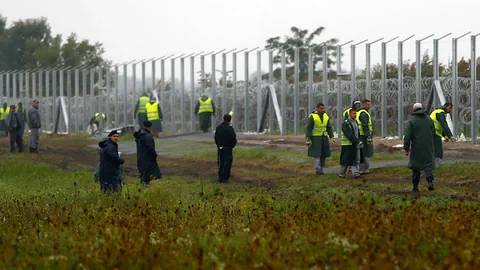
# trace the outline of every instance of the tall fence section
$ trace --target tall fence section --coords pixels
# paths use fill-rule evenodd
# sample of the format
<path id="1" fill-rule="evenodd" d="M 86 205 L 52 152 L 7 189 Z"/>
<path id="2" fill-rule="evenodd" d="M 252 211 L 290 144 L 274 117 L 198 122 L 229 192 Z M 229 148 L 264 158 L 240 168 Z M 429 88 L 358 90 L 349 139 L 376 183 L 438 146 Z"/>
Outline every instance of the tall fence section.
<path id="1" fill-rule="evenodd" d="M 278 134 L 300 134 L 304 132 L 306 120 L 318 102 L 324 102 L 334 127 L 339 132 L 342 120 L 342 113 L 354 100 L 366 98 L 372 101 L 371 113 L 374 123 L 374 135 L 384 137 L 393 136 L 404 137 L 404 123 L 409 117 L 413 103 L 418 102 L 426 103 L 430 93 L 435 87 L 434 81 L 439 81 L 446 100 L 453 103 L 452 119 L 454 136 L 464 134 L 476 144 L 477 136 L 477 126 L 480 114 L 477 109 L 480 88 L 476 76 L 476 36 L 471 36 L 470 68 L 471 78 L 458 77 L 458 40 L 470 33 L 452 39 L 452 76 L 441 78 L 439 68 L 439 41 L 447 36 L 433 40 L 433 77 L 423 77 L 421 66 L 422 44 L 429 37 L 415 41 L 416 77 L 406 77 L 403 73 L 404 58 L 403 53 L 404 43 L 412 37 L 402 40 L 349 42 L 336 46 L 336 70 L 331 70 L 324 60 L 319 71 L 314 70 L 313 59 L 317 56 L 312 47 L 308 48 L 307 76 L 300 78 L 300 61 L 287 65 L 286 51 L 294 50 L 295 59 L 299 59 L 299 48 L 289 48 L 280 51 L 280 63 L 274 64 L 276 52 L 265 50 L 235 50 L 162 57 L 107 66 L 58 67 L 49 69 L 13 70 L 0 71 L 0 101 L 9 105 L 21 102 L 28 104 L 34 99 L 39 99 L 44 131 L 52 131 L 57 121 L 61 132 L 82 134 L 86 132 L 90 118 L 97 112 L 107 114 L 106 128 L 126 126 L 135 124 L 134 108 L 140 95 L 152 88 L 158 92 L 163 116 L 164 130 L 170 132 L 189 132 L 197 130 L 198 122 L 193 109 L 202 92 L 213 98 L 217 108 L 213 123 L 220 123 L 223 114 L 233 112 L 233 125 L 236 130 L 244 132 L 260 132 L 262 114 L 267 116 L 264 126 L 267 132 Z M 398 78 L 387 78 L 387 44 L 396 41 L 398 46 Z M 372 79 L 371 50 L 372 45 L 380 41 L 381 62 L 381 79 Z M 357 48 L 361 44 L 365 45 L 366 57 L 365 71 L 361 80 L 356 73 Z M 342 72 L 342 53 L 350 46 L 350 73 Z M 326 45 L 321 45 L 323 59 L 330 57 Z M 273 76 L 277 67 L 281 70 L 279 76 Z M 278 100 L 278 114 L 272 104 Z M 264 109 L 267 98 L 269 106 L 265 114 Z M 205 65 L 208 60 L 210 69 L 206 70 Z M 318 83 L 314 78 L 322 78 Z M 241 59 L 243 68 L 238 64 Z"/>

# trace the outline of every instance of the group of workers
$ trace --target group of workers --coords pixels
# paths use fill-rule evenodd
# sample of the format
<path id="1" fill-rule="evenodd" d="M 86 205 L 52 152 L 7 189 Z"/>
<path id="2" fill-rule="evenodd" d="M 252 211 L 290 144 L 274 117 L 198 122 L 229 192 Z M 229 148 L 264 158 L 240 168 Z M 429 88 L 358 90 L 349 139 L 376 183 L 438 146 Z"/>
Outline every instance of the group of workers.
<path id="1" fill-rule="evenodd" d="M 447 103 L 427 115 L 421 103 L 414 103 L 412 115 L 406 124 L 406 133 L 404 139 L 404 147 L 405 153 L 409 158 L 409 167 L 412 171 L 413 191 L 418 191 L 421 170 L 425 172 L 429 190 L 434 190 L 433 179 L 433 169 L 443 161 L 443 152 L 442 137 L 450 141 L 454 141 L 451 131 L 446 121 L 446 114 L 452 112 L 452 103 Z M 347 170 L 351 171 L 353 177 L 357 178 L 370 173 L 370 159 L 374 156 L 373 137 L 373 122 L 369 111 L 371 107 L 371 101 L 366 99 L 362 101 L 354 101 L 351 107 L 347 108 L 343 113 L 344 120 L 341 127 L 341 141 L 340 168 L 339 177 L 345 178 Z M 156 160 L 157 155 L 153 136 L 157 136 L 161 129 L 162 113 L 157 99 L 149 98 L 145 92 L 138 101 L 135 111 L 138 121 L 141 121 L 141 129 L 134 134 L 137 145 L 137 166 L 140 176 L 140 183 L 147 184 L 154 179 L 160 179 L 162 175 Z M 305 137 L 309 156 L 315 158 L 315 170 L 317 175 L 323 175 L 327 156 L 331 157 L 330 141 L 335 139 L 328 114 L 326 113 L 324 104 L 319 103 L 316 110 L 311 113 L 308 118 Z M 215 130 L 215 141 L 218 153 L 218 180 L 222 183 L 228 182 L 233 161 L 233 149 L 237 142 L 235 131 L 231 126 L 232 115 L 226 114 L 223 118 L 223 122 Z M 117 191 L 121 184 L 116 177 L 111 178 L 124 162 L 118 152 L 118 135 L 117 131 L 112 131 L 106 141 L 102 141 L 99 145 L 101 149 L 100 156 L 101 167 L 114 168 L 104 170 L 104 181 L 100 172 L 102 190 L 106 192 L 110 190 Z M 195 113 L 200 116 L 200 129 L 206 133 L 211 125 L 211 115 L 215 113 L 215 106 L 211 98 L 203 94 L 195 106 Z M 97 114 L 90 122 L 95 122 L 101 116 Z"/>
<path id="2" fill-rule="evenodd" d="M 157 98 L 148 98 L 147 93 L 143 93 L 138 101 L 134 112 L 141 127 L 134 135 L 137 149 L 137 167 L 141 184 L 148 184 L 153 180 L 163 178 L 156 159 L 157 155 L 155 148 L 154 136 L 158 136 L 158 132 L 162 132 L 162 121 L 163 115 Z M 118 152 L 118 140 L 119 136 L 118 131 L 114 130 L 109 133 L 107 140 L 103 140 L 99 143 L 100 151 L 99 177 L 101 190 L 105 193 L 112 192 L 119 192 L 122 186 L 121 175 L 121 166 L 126 161 L 120 157 L 121 152 Z M 225 183 L 229 181 L 233 157 L 232 149 L 236 146 L 236 135 L 233 129 L 230 125 L 231 121 L 231 115 L 224 115 L 224 122 L 217 127 L 215 135 L 215 141 L 218 146 L 218 151 L 219 181 Z M 211 115 L 215 113 L 215 105 L 211 98 L 203 94 L 197 103 L 195 110 L 196 114 L 199 115 L 200 127 L 204 133 L 208 132 L 211 125 Z M 90 125 L 99 125 L 100 120 L 106 120 L 105 114 L 96 113 L 90 120 Z"/>
<path id="3" fill-rule="evenodd" d="M 39 100 L 33 100 L 31 108 L 27 111 L 23 106 L 22 102 L 18 102 L 18 108 L 14 105 L 8 106 L 7 102 L 2 104 L 4 105 L 0 108 L 0 131 L 4 131 L 5 136 L 9 136 L 10 146 L 10 152 L 14 153 L 17 147 L 19 153 L 23 152 L 24 144 L 23 137 L 28 123 L 31 134 L 29 143 L 30 153 L 38 153 L 38 148 L 41 125 L 41 120 L 39 110 Z"/>
<path id="4" fill-rule="evenodd" d="M 409 167 L 412 171 L 412 181 L 413 187 L 412 191 L 417 192 L 421 171 L 425 172 L 429 190 L 434 190 L 433 177 L 433 169 L 443 161 L 443 152 L 442 137 L 449 141 L 455 141 L 446 120 L 446 114 L 451 112 L 453 107 L 451 103 L 447 103 L 435 110 L 429 115 L 425 111 L 421 103 L 414 103 L 412 114 L 406 125 L 406 133 L 404 139 L 404 147 L 405 153 L 409 158 Z M 344 178 L 349 168 L 354 178 L 370 173 L 370 159 L 374 156 L 373 139 L 373 125 L 372 118 L 369 112 L 371 105 L 371 100 L 353 101 L 352 107 L 347 108 L 343 113 L 344 121 L 341 127 L 341 148 L 339 177 Z M 315 169 L 317 175 L 322 175 L 325 164 L 326 158 L 331 156 L 330 140 L 334 140 L 333 130 L 323 104 L 319 103 L 316 110 L 309 115 L 307 122 L 306 137 L 308 148 L 308 156 L 315 158 Z"/>

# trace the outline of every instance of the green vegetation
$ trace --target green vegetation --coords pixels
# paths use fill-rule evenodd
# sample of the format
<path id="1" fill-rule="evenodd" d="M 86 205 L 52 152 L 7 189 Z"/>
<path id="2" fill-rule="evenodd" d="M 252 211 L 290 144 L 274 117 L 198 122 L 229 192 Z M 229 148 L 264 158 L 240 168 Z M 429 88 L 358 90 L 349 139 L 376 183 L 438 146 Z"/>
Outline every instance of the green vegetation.
<path id="1" fill-rule="evenodd" d="M 425 183 L 421 185 L 422 196 L 417 198 L 410 195 L 410 172 L 406 167 L 380 169 L 362 180 L 340 179 L 333 175 L 318 176 L 297 172 L 295 168 L 276 169 L 279 162 L 284 166 L 295 163 L 305 152 L 288 150 L 262 151 L 258 149 L 237 149 L 232 183 L 224 185 L 214 183 L 216 169 L 210 152 L 182 157 L 159 157 L 159 162 L 166 177 L 148 187 L 140 186 L 131 171 L 126 170 L 128 184 L 119 195 L 102 195 L 92 176 L 93 165 L 98 160 L 95 152 L 67 151 L 80 149 L 90 142 L 83 139 L 72 139 L 67 149 L 67 142 L 72 138 L 44 137 L 43 142 L 52 147 L 50 153 L 43 153 L 41 158 L 26 154 L 8 154 L 0 148 L 0 154 L 5 157 L 0 164 L 0 187 L 2 191 L 0 217 L 0 268 L 81 269 L 117 268 L 122 269 L 159 268 L 247 269 L 258 268 L 289 269 L 311 269 L 328 268 L 343 269 L 376 268 L 382 269 L 469 268 L 474 269 L 480 267 L 480 259 L 477 255 L 480 242 L 479 197 L 480 184 L 479 165 L 468 163 L 444 166 L 435 171 L 437 190 L 428 193 Z M 135 167 L 133 155 L 126 155 L 126 166 Z M 54 146 L 66 147 L 61 151 Z"/>

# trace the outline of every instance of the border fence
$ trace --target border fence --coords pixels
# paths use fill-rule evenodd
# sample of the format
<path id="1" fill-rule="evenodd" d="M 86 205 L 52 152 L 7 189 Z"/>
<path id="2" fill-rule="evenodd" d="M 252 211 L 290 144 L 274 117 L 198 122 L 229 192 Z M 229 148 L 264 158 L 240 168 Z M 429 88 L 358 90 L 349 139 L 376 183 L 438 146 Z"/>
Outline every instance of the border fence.
<path id="1" fill-rule="evenodd" d="M 374 135 L 383 137 L 396 136 L 402 138 L 404 134 L 404 123 L 409 117 L 412 104 L 416 102 L 426 103 L 436 80 L 440 81 L 445 98 L 454 104 L 452 115 L 453 133 L 457 137 L 461 134 L 471 138 L 472 143 L 476 143 L 480 113 L 477 109 L 480 87 L 476 77 L 476 35 L 470 35 L 470 78 L 458 77 L 458 40 L 465 37 L 469 33 L 452 39 L 451 77 L 440 77 L 439 42 L 449 35 L 433 40 L 433 77 L 423 77 L 421 66 L 422 43 L 433 36 L 429 36 L 415 41 L 416 77 L 408 77 L 403 74 L 404 57 L 403 52 L 404 43 L 412 37 L 400 41 L 396 38 L 388 41 L 378 40 L 370 43 L 366 40 L 359 43 L 347 42 L 336 47 L 336 70 L 331 70 L 325 60 L 320 71 L 314 70 L 313 59 L 317 56 L 312 48 L 286 48 L 280 51 L 280 64 L 274 64 L 274 51 L 254 49 L 226 50 L 177 56 L 173 55 L 112 65 L 96 66 L 61 67 L 42 69 L 0 71 L 0 101 L 9 105 L 21 102 L 28 104 L 34 99 L 39 99 L 44 131 L 53 131 L 56 120 L 60 122 L 60 131 L 77 134 L 86 133 L 89 120 L 97 111 L 107 115 L 106 128 L 135 125 L 134 108 L 140 95 L 152 88 L 158 92 L 163 116 L 164 132 L 191 132 L 197 130 L 197 121 L 194 111 L 195 104 L 202 93 L 209 95 L 215 101 L 217 112 L 213 124 L 219 123 L 223 114 L 233 112 L 233 124 L 235 129 L 242 132 L 258 132 L 261 126 L 261 120 L 266 99 L 270 100 L 264 127 L 272 134 L 302 134 L 309 114 L 318 102 L 323 102 L 338 134 L 341 127 L 342 113 L 354 100 L 366 98 L 372 100 L 371 112 L 374 123 Z M 287 70 L 286 51 L 293 50 L 297 60 L 301 49 L 308 50 L 308 69 L 306 79 L 299 76 L 299 61 L 292 62 L 294 73 L 287 77 Z M 397 41 L 398 55 L 398 77 L 389 79 L 387 69 L 387 44 Z M 371 45 L 381 41 L 381 79 L 372 79 Z M 361 79 L 356 73 L 356 48 L 364 43 L 366 63 L 364 75 Z M 350 45 L 350 60 L 351 68 L 349 73 L 342 72 L 342 52 Z M 273 86 L 278 99 L 281 117 L 277 119 L 269 89 Z M 329 57 L 327 45 L 321 44 L 323 60 Z M 256 52 L 256 69 L 251 69 L 250 62 Z M 314 72 L 321 75 L 321 81 L 315 81 Z M 273 73 L 277 67 L 281 71 L 278 77 Z M 206 70 L 205 65 L 209 59 L 211 70 Z M 243 71 L 238 63 L 240 58 L 243 62 Z M 60 105 L 65 113 L 60 115 Z M 285 128 L 280 132 L 279 123 Z M 238 79 L 243 72 L 243 80 Z"/>

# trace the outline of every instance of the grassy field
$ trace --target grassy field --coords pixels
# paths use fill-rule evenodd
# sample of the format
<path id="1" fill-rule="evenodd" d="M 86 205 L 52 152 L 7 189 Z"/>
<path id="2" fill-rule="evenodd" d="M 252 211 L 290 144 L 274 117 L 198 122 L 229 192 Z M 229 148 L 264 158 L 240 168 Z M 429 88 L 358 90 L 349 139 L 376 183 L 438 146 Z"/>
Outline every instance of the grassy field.
<path id="1" fill-rule="evenodd" d="M 437 191 L 427 192 L 425 182 L 421 182 L 421 197 L 412 196 L 409 192 L 411 186 L 408 168 L 380 169 L 362 180 L 340 179 L 333 175 L 317 176 L 300 172 L 312 164 L 304 152 L 282 151 L 262 151 L 256 148 L 236 150 L 232 183 L 221 185 L 215 183 L 215 163 L 211 152 L 159 157 L 159 163 L 166 177 L 147 187 L 138 185 L 135 176 L 135 155 L 126 155 L 127 184 L 120 195 L 103 196 L 92 176 L 93 166 L 98 159 L 95 149 L 87 149 L 85 145 L 91 143 L 82 138 L 48 137 L 41 140 L 46 149 L 39 157 L 23 154 L 9 154 L 4 147 L 0 151 L 4 158 L 0 164 L 0 206 L 0 269 L 20 268 L 61 269 L 142 269 L 146 268 L 219 269 L 396 269 L 480 269 L 480 223 L 479 214 L 480 186 L 479 165 L 471 163 L 444 166 L 435 171 Z"/>

